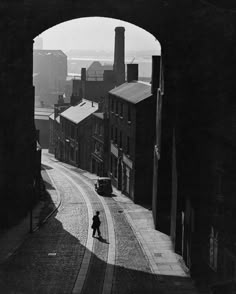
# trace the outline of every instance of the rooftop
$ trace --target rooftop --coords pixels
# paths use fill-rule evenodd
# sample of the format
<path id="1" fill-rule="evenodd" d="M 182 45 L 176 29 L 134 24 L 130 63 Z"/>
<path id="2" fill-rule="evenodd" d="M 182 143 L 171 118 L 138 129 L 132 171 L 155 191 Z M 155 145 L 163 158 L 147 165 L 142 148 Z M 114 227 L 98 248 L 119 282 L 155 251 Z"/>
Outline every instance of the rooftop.
<path id="1" fill-rule="evenodd" d="M 56 118 L 56 120 L 59 124 L 60 122 L 60 116 L 59 114 Z"/>
<path id="2" fill-rule="evenodd" d="M 148 83 L 146 83 L 138 81 L 132 81 L 134 82 L 125 83 L 109 91 L 109 93 L 125 100 L 134 104 L 138 103 L 151 96 L 152 95 L 151 90 L 151 85 Z"/>
<path id="3" fill-rule="evenodd" d="M 102 112 L 95 112 L 97 113 L 93 113 L 93 115 L 101 119 L 104 119 L 104 113 Z"/>
<path id="4" fill-rule="evenodd" d="M 49 117 L 50 119 L 54 120 L 54 111 Z"/>
<path id="5" fill-rule="evenodd" d="M 52 115 L 54 111 L 53 109 L 45 108 L 35 108 L 34 114 L 34 118 L 36 119 L 43 120 L 48 120 L 51 115 Z"/>
<path id="6" fill-rule="evenodd" d="M 75 106 L 74 107 L 73 105 L 59 115 L 77 124 L 82 121 L 90 115 L 98 110 L 98 103 L 93 102 L 88 100 L 83 99 L 82 102 Z"/>
<path id="7" fill-rule="evenodd" d="M 33 52 L 34 55 L 42 55 L 47 56 L 51 55 L 58 56 L 63 56 L 67 57 L 67 55 L 61 50 L 54 50 L 34 49 Z"/>
<path id="8" fill-rule="evenodd" d="M 88 74 L 91 70 L 92 72 L 97 71 L 101 71 L 103 72 L 105 70 L 113 70 L 113 65 L 111 64 L 106 64 L 102 65 L 99 61 L 95 61 L 88 67 L 87 72 Z"/>
<path id="9" fill-rule="evenodd" d="M 44 113 L 49 113 L 50 114 L 54 112 L 54 109 L 52 108 L 36 107 L 35 108 L 35 113 L 41 113 L 39 114 Z"/>

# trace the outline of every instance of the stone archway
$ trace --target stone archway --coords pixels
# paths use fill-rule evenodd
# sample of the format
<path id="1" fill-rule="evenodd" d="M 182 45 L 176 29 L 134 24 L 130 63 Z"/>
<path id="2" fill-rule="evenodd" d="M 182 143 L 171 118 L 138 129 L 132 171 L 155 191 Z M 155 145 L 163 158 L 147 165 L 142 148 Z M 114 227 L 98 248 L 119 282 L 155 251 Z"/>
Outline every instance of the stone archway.
<path id="1" fill-rule="evenodd" d="M 0 165 L 0 191 L 1 199 L 0 224 L 7 224 L 15 213 L 21 215 L 27 212 L 32 196 L 27 187 L 32 187 L 36 161 L 35 156 L 34 103 L 33 105 L 34 90 L 32 84 L 32 41 L 39 33 L 61 22 L 81 17 L 98 16 L 117 18 L 134 24 L 148 31 L 158 39 L 162 47 L 165 82 L 165 95 L 163 101 L 161 158 L 159 163 L 158 194 L 157 206 L 169 223 L 171 218 L 172 178 L 172 160 L 173 140 L 176 158 L 177 180 L 177 190 L 173 193 L 178 195 L 176 211 L 176 236 L 178 236 L 181 225 L 180 213 L 185 209 L 186 199 L 190 200 L 192 209 L 195 213 L 196 225 L 200 226 L 207 218 L 207 209 L 203 209 L 214 193 L 214 166 L 219 157 L 224 160 L 225 144 L 234 145 L 236 139 L 234 130 L 229 121 L 234 118 L 235 94 L 236 58 L 235 54 L 236 42 L 236 18 L 233 10 L 214 7 L 214 2 L 181 0 L 152 0 L 148 1 L 140 0 L 97 1 L 59 0 L 26 0 L 23 5 L 13 1 L 2 4 L 1 37 L 0 53 L 2 92 L 2 99 L 0 121 L 1 128 Z M 206 237 L 204 231 L 194 246 L 193 256 L 203 245 Z M 204 219 L 198 213 L 203 210 Z M 175 141 L 173 137 L 173 129 L 175 129 Z M 193 258 L 192 264 L 198 260 Z M 215 146 L 214 153 L 211 146 Z"/>

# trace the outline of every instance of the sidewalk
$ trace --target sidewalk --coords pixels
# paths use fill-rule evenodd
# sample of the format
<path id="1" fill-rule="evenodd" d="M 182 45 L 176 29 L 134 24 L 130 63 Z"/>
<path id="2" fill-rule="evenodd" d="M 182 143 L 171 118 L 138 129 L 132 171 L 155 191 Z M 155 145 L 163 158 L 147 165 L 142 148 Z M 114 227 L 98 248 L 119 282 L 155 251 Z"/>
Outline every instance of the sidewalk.
<path id="1" fill-rule="evenodd" d="M 0 264 L 2 263 L 13 254 L 17 249 L 24 241 L 26 239 L 30 236 L 30 214 L 28 214 L 19 224 L 11 228 L 5 232 L 0 236 Z M 52 189 L 46 189 L 49 194 L 45 199 L 40 201 L 34 208 L 32 212 L 32 227 L 33 231 L 36 231 L 58 207 L 60 204 L 60 198 L 56 190 Z M 41 174 L 44 181 L 47 187 L 47 183 L 52 187 L 53 185 L 46 171 L 42 170 Z"/>
<path id="2" fill-rule="evenodd" d="M 135 204 L 131 199 L 124 195 L 113 186 L 113 193 L 117 196 L 112 199 L 117 202 L 121 208 L 120 212 L 124 213 L 125 216 L 133 230 L 149 262 L 153 274 L 157 275 L 159 281 L 161 281 L 166 288 L 172 293 L 174 288 L 176 293 L 187 293 L 196 294 L 200 292 L 195 288 L 194 281 L 191 279 L 189 271 L 184 262 L 181 256 L 175 253 L 170 236 L 155 230 L 152 214 L 152 211 L 140 205 Z M 96 176 L 88 172 L 83 173 L 83 176 L 87 178 L 92 184 L 97 176 Z"/>
<path id="3" fill-rule="evenodd" d="M 160 275 L 167 275 L 185 277 L 189 277 L 189 272 L 182 259 L 182 257 L 175 253 L 172 244 L 171 238 L 167 235 L 156 230 L 155 229 L 152 215 L 152 211 L 141 206 L 133 203 L 129 198 L 125 196 L 119 191 L 113 187 L 116 197 L 112 198 L 117 201 L 122 208 L 125 214 L 148 258 L 152 269 L 153 273 Z"/>

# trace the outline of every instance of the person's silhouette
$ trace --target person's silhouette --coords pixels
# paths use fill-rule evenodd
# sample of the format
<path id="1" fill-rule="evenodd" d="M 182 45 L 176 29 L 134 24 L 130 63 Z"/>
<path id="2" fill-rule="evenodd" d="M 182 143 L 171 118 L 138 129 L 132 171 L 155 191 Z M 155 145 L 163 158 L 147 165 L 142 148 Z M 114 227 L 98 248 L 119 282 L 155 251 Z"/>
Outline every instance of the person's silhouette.
<path id="1" fill-rule="evenodd" d="M 98 211 L 96 211 L 96 215 L 93 216 L 93 221 L 92 226 L 91 228 L 93 229 L 93 233 L 92 235 L 94 238 L 97 231 L 99 237 L 101 236 L 100 227 L 101 222 L 99 216 L 100 212 Z"/>

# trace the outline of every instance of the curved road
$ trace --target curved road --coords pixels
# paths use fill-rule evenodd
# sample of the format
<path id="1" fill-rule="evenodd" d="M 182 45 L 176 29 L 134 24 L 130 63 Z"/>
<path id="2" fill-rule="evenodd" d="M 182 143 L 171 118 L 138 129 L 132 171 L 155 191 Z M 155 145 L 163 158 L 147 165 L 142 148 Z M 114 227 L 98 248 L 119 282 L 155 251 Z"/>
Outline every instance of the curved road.
<path id="1" fill-rule="evenodd" d="M 84 171 L 58 161 L 49 154 L 45 152 L 42 159 L 50 179 L 49 187 L 52 189 L 56 188 L 61 198 L 61 204 L 58 209 L 39 230 L 30 235 L 18 249 L 0 268 L 0 284 L 2 293 L 40 293 L 67 294 L 71 293 L 94 294 L 102 294 L 161 293 L 179 293 L 175 286 L 171 289 L 166 287 L 166 283 L 153 274 L 150 264 L 123 210 L 125 204 L 120 205 L 113 197 L 102 197 L 95 193 L 93 182 Z M 100 211 L 102 239 L 92 238 L 91 221 L 96 210 Z"/>

